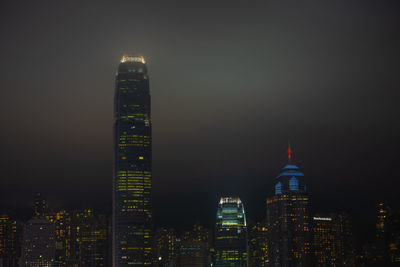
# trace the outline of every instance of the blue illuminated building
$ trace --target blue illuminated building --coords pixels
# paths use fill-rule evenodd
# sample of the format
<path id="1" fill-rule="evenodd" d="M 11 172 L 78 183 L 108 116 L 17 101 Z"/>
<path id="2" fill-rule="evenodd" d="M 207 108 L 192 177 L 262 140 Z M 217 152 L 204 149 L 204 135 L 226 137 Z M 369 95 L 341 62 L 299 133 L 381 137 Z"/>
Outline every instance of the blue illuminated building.
<path id="1" fill-rule="evenodd" d="M 288 164 L 282 169 L 280 174 L 278 175 L 276 179 L 277 181 L 275 185 L 275 194 L 282 194 L 282 192 L 284 192 L 288 191 L 293 192 L 306 191 L 306 187 L 305 185 L 300 183 L 304 180 L 302 179 L 304 175 L 296 165 L 294 165 Z"/>
<path id="2" fill-rule="evenodd" d="M 310 266 L 310 258 L 311 248 L 310 239 L 311 235 L 310 228 L 309 203 L 309 198 L 306 192 L 306 186 L 304 183 L 304 175 L 296 165 L 291 164 L 291 151 L 289 146 L 289 164 L 283 167 L 279 175 L 275 178 L 274 187 L 275 195 L 267 200 L 267 214 L 268 226 L 270 233 L 270 259 L 274 266 Z"/>

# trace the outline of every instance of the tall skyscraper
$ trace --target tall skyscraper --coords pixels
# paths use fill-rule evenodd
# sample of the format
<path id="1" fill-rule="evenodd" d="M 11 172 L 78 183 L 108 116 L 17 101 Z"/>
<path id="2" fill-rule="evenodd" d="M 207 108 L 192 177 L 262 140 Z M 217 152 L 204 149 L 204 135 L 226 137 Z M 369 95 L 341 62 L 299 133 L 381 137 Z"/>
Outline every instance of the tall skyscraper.
<path id="1" fill-rule="evenodd" d="M 123 56 L 116 75 L 116 80 L 114 112 L 114 170 L 113 193 L 113 267 L 152 265 L 152 232 L 152 209 L 151 198 L 152 180 L 151 117 L 149 83 L 149 79 L 144 58 L 139 56 Z"/>
<path id="2" fill-rule="evenodd" d="M 306 187 L 303 181 L 304 175 L 297 166 L 291 164 L 291 150 L 289 145 L 289 164 L 284 167 L 281 172 L 276 178 L 275 183 L 275 195 L 267 200 L 267 214 L 268 226 L 270 233 L 270 253 L 271 251 L 270 259 L 274 266 L 310 266 L 310 227 L 309 204 L 309 198 L 306 192 Z"/>
<path id="3" fill-rule="evenodd" d="M 216 260 L 215 265 L 217 267 L 248 267 L 248 255 L 247 232 L 246 218 L 243 204 L 239 198 L 231 197 L 224 197 L 220 199 L 217 211 L 215 241 L 215 256 Z"/>

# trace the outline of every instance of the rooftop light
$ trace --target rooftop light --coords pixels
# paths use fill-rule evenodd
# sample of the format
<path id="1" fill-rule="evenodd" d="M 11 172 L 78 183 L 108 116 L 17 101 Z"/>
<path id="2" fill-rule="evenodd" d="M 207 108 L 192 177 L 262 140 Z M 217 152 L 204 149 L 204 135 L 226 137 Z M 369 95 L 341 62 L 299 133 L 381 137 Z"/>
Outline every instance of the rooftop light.
<path id="1" fill-rule="evenodd" d="M 130 56 L 124 55 L 121 60 L 121 63 L 128 62 L 136 62 L 145 64 L 145 61 L 143 57 L 141 56 Z"/>
<path id="2" fill-rule="evenodd" d="M 313 217 L 313 220 L 326 221 L 332 221 L 332 218 L 326 217 Z"/>

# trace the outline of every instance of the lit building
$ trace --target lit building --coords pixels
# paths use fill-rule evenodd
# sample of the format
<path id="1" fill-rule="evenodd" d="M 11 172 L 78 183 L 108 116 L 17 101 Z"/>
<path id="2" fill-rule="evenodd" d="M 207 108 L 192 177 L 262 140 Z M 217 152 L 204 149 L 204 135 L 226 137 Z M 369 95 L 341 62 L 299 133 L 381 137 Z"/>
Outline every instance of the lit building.
<path id="1" fill-rule="evenodd" d="M 179 250 L 179 254 L 176 265 L 178 267 L 205 267 L 210 266 L 208 256 L 207 244 L 204 242 L 189 239 L 187 240 L 181 240 Z"/>
<path id="2" fill-rule="evenodd" d="M 235 197 L 225 197 L 221 198 L 218 206 L 216 222 L 215 245 L 215 266 L 220 267 L 229 267 L 233 266 L 238 267 L 247 267 L 248 265 L 247 229 L 245 212 L 243 204 L 239 198 Z"/>
<path id="3" fill-rule="evenodd" d="M 268 226 L 270 233 L 270 257 L 271 263 L 275 266 L 310 266 L 310 227 L 309 204 L 309 199 L 303 179 L 304 175 L 297 166 L 290 163 L 291 159 L 291 151 L 289 146 L 289 164 L 284 167 L 281 172 L 276 178 L 274 184 L 275 194 L 267 200 L 267 214 Z"/>
<path id="4" fill-rule="evenodd" d="M 48 210 L 48 206 L 46 198 L 43 197 L 42 194 L 39 193 L 35 196 L 33 206 L 34 215 L 33 213 L 33 218 L 38 219 L 43 219 L 47 214 Z"/>
<path id="5" fill-rule="evenodd" d="M 192 232 L 190 232 L 191 239 L 197 241 L 205 243 L 207 249 L 208 251 L 211 247 L 211 245 L 212 243 L 210 230 L 201 225 L 197 223 L 193 226 Z"/>
<path id="6" fill-rule="evenodd" d="M 67 262 L 67 266 L 89 267 L 94 266 L 110 266 L 109 255 L 109 245 L 108 222 L 107 218 L 103 216 L 95 216 L 92 209 L 85 209 L 85 210 L 73 212 L 71 220 L 70 235 L 69 242 L 70 240 L 70 254 Z"/>
<path id="7" fill-rule="evenodd" d="M 377 206 L 376 223 L 376 242 L 369 249 L 369 253 L 371 257 L 371 261 L 375 262 L 379 262 L 381 264 L 387 263 L 388 259 L 388 239 L 387 237 L 389 233 L 388 230 L 388 223 L 391 212 L 391 210 L 384 202 L 379 202 Z"/>
<path id="8" fill-rule="evenodd" d="M 332 216 L 338 228 L 337 232 L 338 232 L 337 254 L 338 262 L 339 266 L 355 266 L 356 262 L 356 255 L 355 242 L 353 232 L 353 226 L 352 221 L 349 215 L 345 213 L 339 213 Z"/>
<path id="9" fill-rule="evenodd" d="M 327 266 L 339 266 L 338 257 L 338 242 L 339 234 L 338 232 L 339 228 L 337 224 L 332 217 L 324 217 L 317 215 L 312 218 L 312 244 L 313 250 L 314 266 L 322 267 Z"/>
<path id="10" fill-rule="evenodd" d="M 55 225 L 55 266 L 60 267 L 64 266 L 69 267 L 81 267 L 104 266 L 110 266 L 109 247 L 109 238 L 108 219 L 104 216 L 95 216 L 90 208 L 85 210 L 77 211 L 70 213 L 65 210 L 60 210 L 53 213 L 48 213 L 46 219 Z"/>
<path id="11" fill-rule="evenodd" d="M 384 237 L 385 230 L 385 226 L 388 214 L 388 207 L 382 202 L 381 201 L 378 205 L 377 212 L 377 220 L 376 224 L 377 236 L 378 239 Z"/>
<path id="12" fill-rule="evenodd" d="M 19 236 L 19 226 L 15 220 L 11 220 L 5 213 L 0 216 L 0 266 L 5 266 L 10 267 L 17 266 L 19 255 L 19 249 L 20 249 L 18 240 Z"/>
<path id="13" fill-rule="evenodd" d="M 119 65 L 116 77 L 114 120 L 114 170 L 113 193 L 113 267 L 132 266 L 152 265 L 152 207 L 151 203 L 152 171 L 151 125 L 149 79 L 145 62 L 143 57 L 133 56 L 124 56 Z"/>
<path id="14" fill-rule="evenodd" d="M 179 248 L 176 264 L 177 267 L 203 267 L 210 266 L 211 261 L 210 248 L 210 231 L 199 224 L 195 224 L 192 231 L 188 231 L 183 234 L 179 240 L 178 244 Z"/>
<path id="15" fill-rule="evenodd" d="M 21 262 L 23 267 L 51 267 L 55 266 L 55 228 L 54 224 L 48 221 L 41 219 L 32 219 L 27 222 L 24 227 L 23 234 L 23 241 L 22 260 Z"/>
<path id="16" fill-rule="evenodd" d="M 389 219 L 388 226 L 388 262 L 393 265 L 400 265 L 400 213 L 396 212 L 393 212 L 390 217 Z"/>
<path id="17" fill-rule="evenodd" d="M 168 230 L 164 228 L 159 228 L 155 235 L 155 252 L 156 262 L 157 262 L 156 266 L 161 267 L 167 267 L 174 264 L 176 260 L 179 250 L 179 243 L 177 239 L 177 235 L 173 229 Z"/>
<path id="18" fill-rule="evenodd" d="M 248 230 L 249 258 L 249 267 L 258 267 L 269 266 L 270 261 L 269 260 L 268 233 L 268 229 L 264 223 L 257 223 L 251 227 L 250 226 Z"/>
<path id="19" fill-rule="evenodd" d="M 382 202 L 379 202 L 377 210 L 377 221 L 376 225 L 377 235 L 376 246 L 376 250 L 372 252 L 373 257 L 373 261 L 378 262 L 381 264 L 391 265 L 400 264 L 400 214 L 389 207 L 389 206 Z"/>
<path id="20" fill-rule="evenodd" d="M 89 267 L 93 266 L 104 267 L 109 266 L 108 257 L 108 224 L 107 220 L 104 216 L 94 217 L 92 210 L 88 209 L 81 213 L 79 224 L 80 248 L 79 255 L 80 253 L 80 267 Z"/>
<path id="21" fill-rule="evenodd" d="M 55 236 L 55 266 L 70 266 L 69 262 L 71 254 L 71 235 L 70 237 L 71 229 L 71 217 L 66 210 L 61 210 L 54 213 L 49 213 L 46 215 L 46 219 L 54 224 L 56 233 Z"/>

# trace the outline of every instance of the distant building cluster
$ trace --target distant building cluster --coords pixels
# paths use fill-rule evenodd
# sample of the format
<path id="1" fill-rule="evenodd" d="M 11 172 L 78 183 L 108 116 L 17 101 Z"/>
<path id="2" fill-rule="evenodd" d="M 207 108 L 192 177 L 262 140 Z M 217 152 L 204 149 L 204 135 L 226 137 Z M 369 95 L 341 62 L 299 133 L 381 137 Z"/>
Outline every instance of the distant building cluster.
<path id="1" fill-rule="evenodd" d="M 375 241 L 368 244 L 363 245 L 362 250 L 361 248 L 360 262 L 365 263 L 376 263 L 377 265 L 382 264 L 391 264 L 396 263 L 400 266 L 400 213 L 391 209 L 389 206 L 382 202 L 378 204 L 376 216 L 376 237 Z"/>
<path id="2" fill-rule="evenodd" d="M 357 246 L 353 233 L 353 228 L 350 216 L 344 213 L 307 215 L 309 202 L 303 200 L 306 196 L 305 192 L 289 192 L 283 182 L 281 193 L 276 194 L 267 200 L 268 217 L 265 221 L 248 224 L 243 203 L 238 197 L 222 197 L 217 205 L 216 224 L 213 230 L 196 223 L 191 230 L 178 233 L 175 229 L 160 228 L 154 231 L 154 237 L 151 243 L 153 253 L 150 266 L 163 267 L 190 267 L 223 266 L 232 267 L 295 266 L 395 266 L 400 263 L 400 215 L 383 203 L 378 203 L 376 219 L 376 237 L 374 242 Z M 113 266 L 111 256 L 112 229 L 109 216 L 95 215 L 91 209 L 68 211 L 64 209 L 55 210 L 48 207 L 47 201 L 39 194 L 34 201 L 32 218 L 25 222 L 12 219 L 6 214 L 0 214 L 0 267 L 72 267 Z M 277 199 L 277 203 L 272 202 L 281 194 L 288 194 Z M 300 204 L 295 202 L 301 197 Z M 277 211 L 276 205 L 282 208 Z M 283 173 L 288 170 L 285 166 Z"/>
<path id="3" fill-rule="evenodd" d="M 0 267 L 48 267 L 63 266 L 67 267 L 94 266 L 111 266 L 110 251 L 111 245 L 110 222 L 108 217 L 104 216 L 95 216 L 92 209 L 78 210 L 69 212 L 64 209 L 56 210 L 49 209 L 45 197 L 44 199 L 39 193 L 34 202 L 33 208 L 34 212 L 33 217 L 25 223 L 18 221 L 12 220 L 6 215 L 0 215 Z"/>
<path id="4" fill-rule="evenodd" d="M 358 249 L 353 232 L 353 225 L 350 216 L 345 213 L 315 214 L 310 216 L 310 198 L 306 191 L 306 186 L 303 181 L 304 175 L 297 166 L 289 163 L 282 170 L 275 180 L 274 195 L 267 199 L 267 217 L 265 221 L 248 224 L 243 203 L 238 197 L 222 197 L 218 204 L 214 235 L 208 230 L 196 225 L 191 233 L 184 236 L 195 236 L 196 229 L 201 229 L 202 238 L 196 239 L 190 239 L 189 243 L 183 242 L 173 229 L 159 229 L 156 234 L 156 243 L 155 250 L 158 261 L 156 266 L 165 267 L 173 266 L 178 267 L 198 266 L 237 267 L 290 266 L 397 266 L 400 262 L 400 222 L 399 217 L 382 203 L 378 205 L 377 222 L 377 241 Z M 188 251 L 192 253 L 190 257 L 191 261 L 179 261 L 188 255 Z"/>

